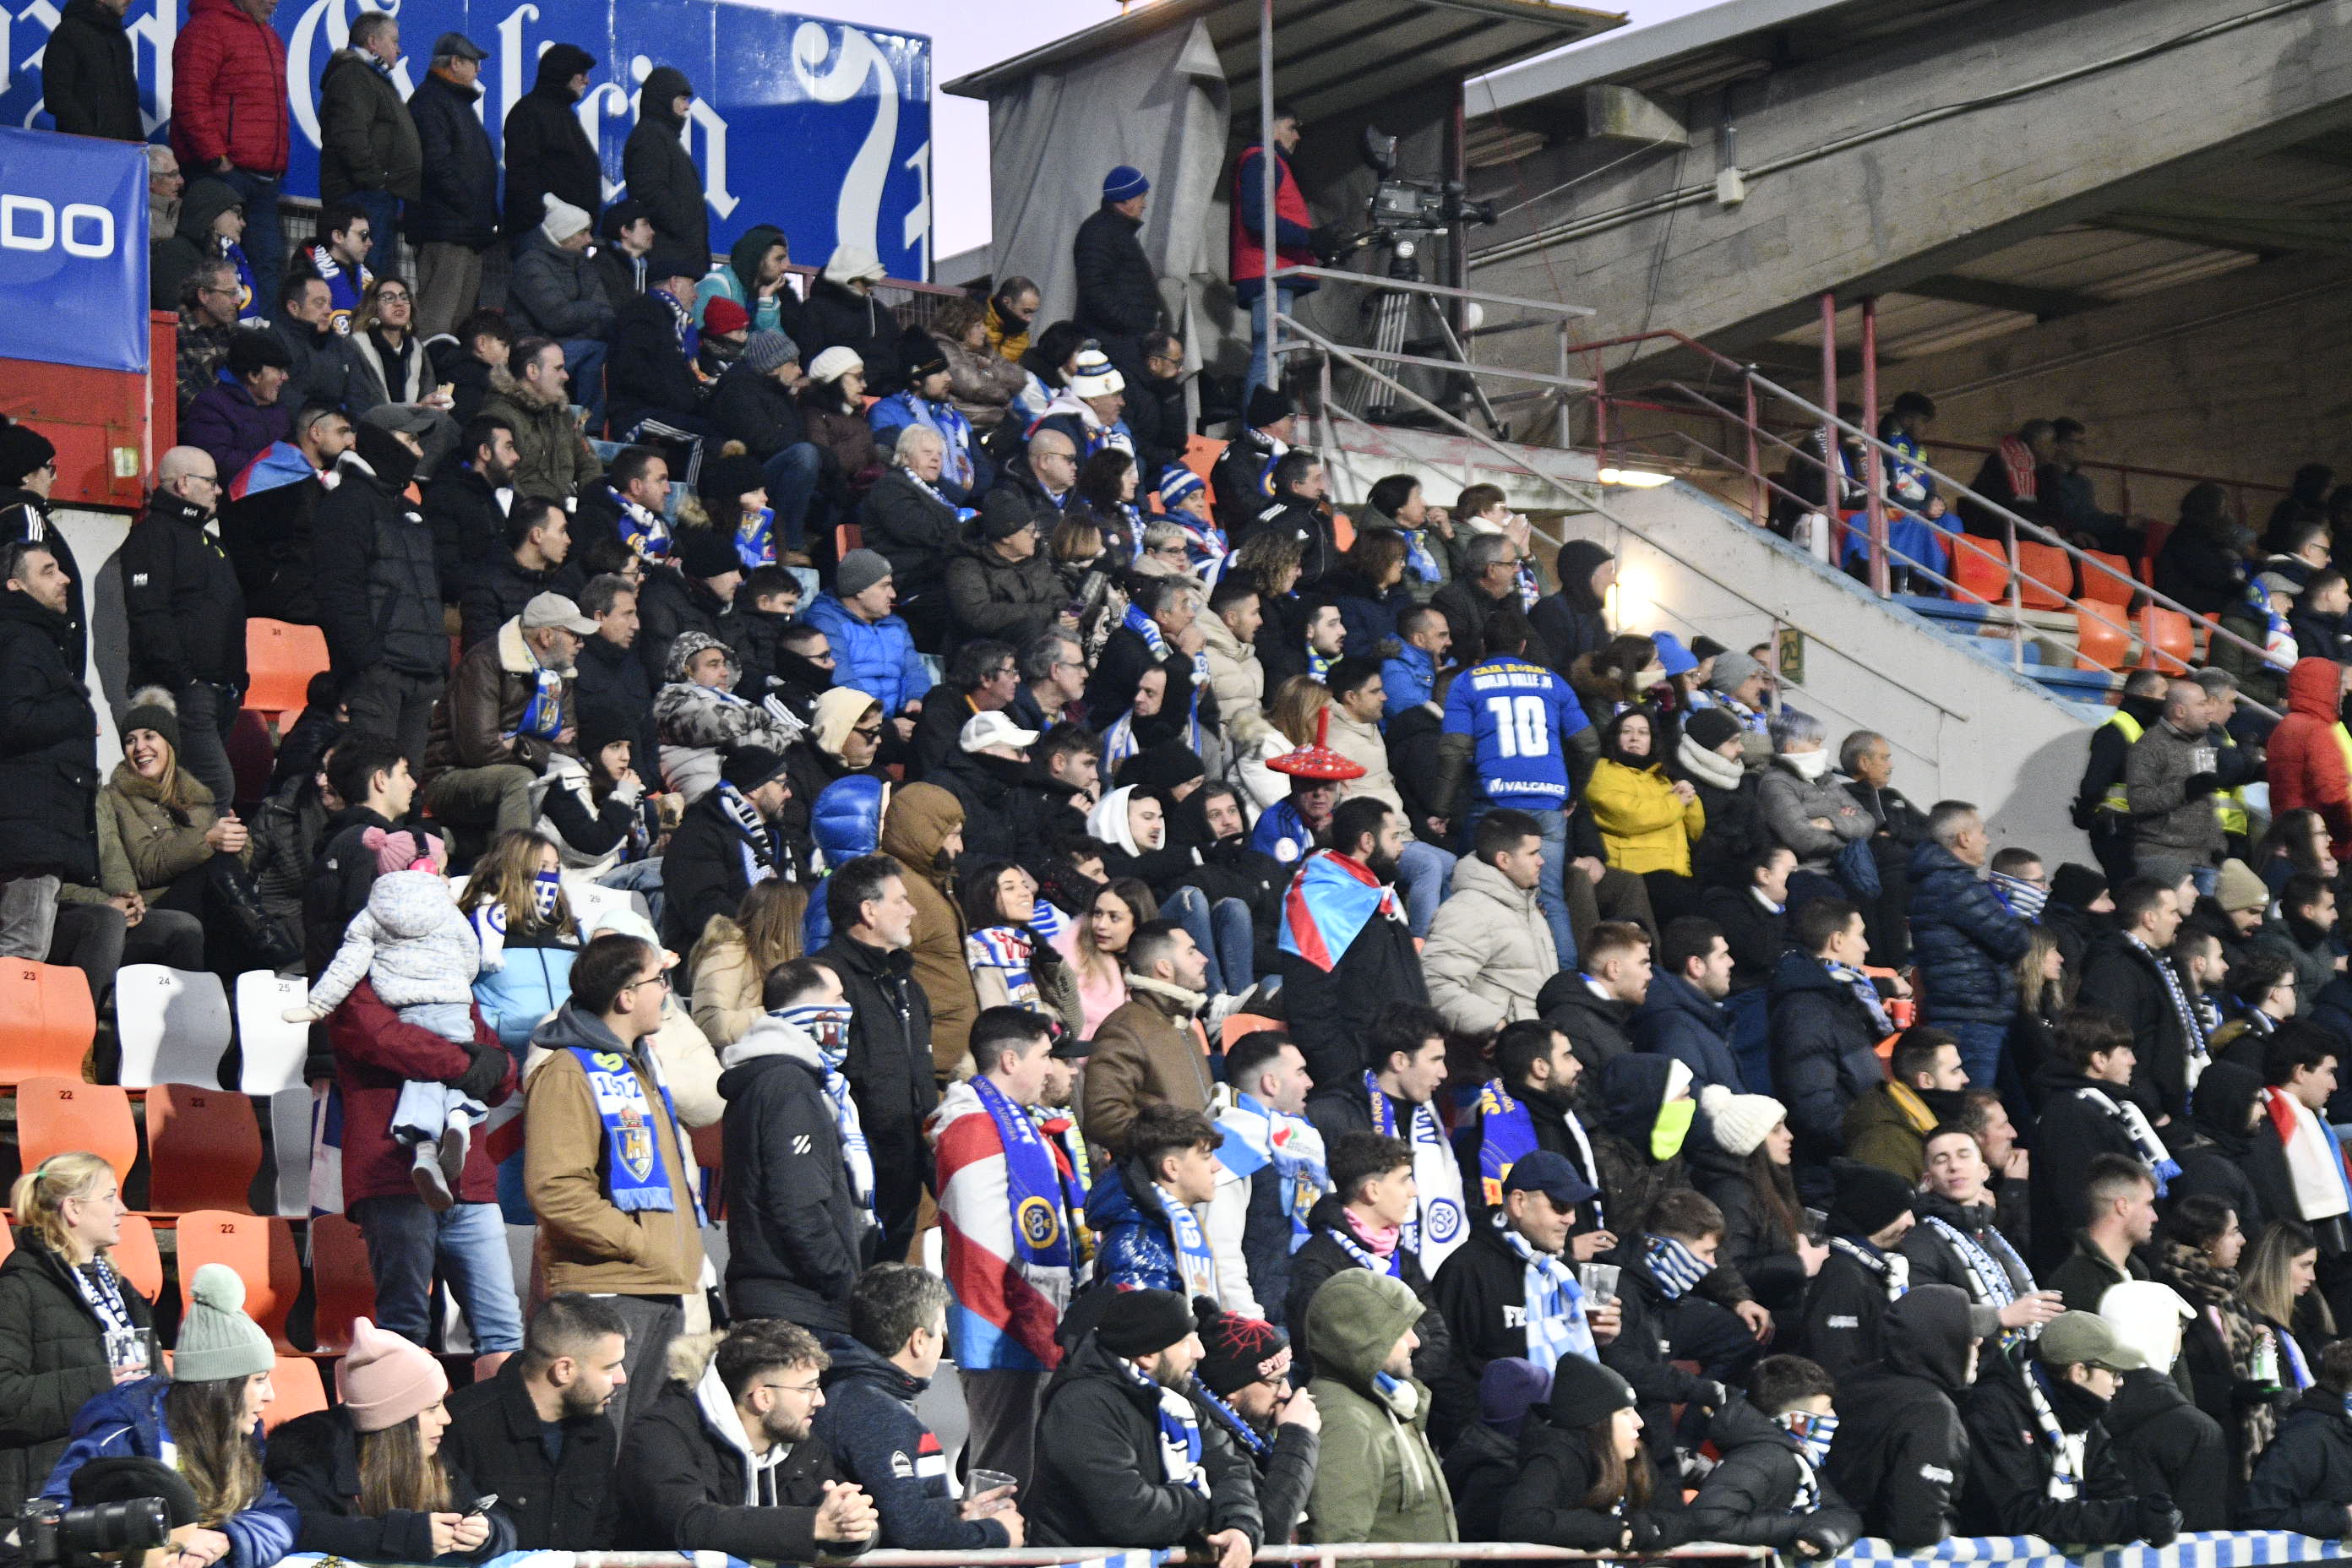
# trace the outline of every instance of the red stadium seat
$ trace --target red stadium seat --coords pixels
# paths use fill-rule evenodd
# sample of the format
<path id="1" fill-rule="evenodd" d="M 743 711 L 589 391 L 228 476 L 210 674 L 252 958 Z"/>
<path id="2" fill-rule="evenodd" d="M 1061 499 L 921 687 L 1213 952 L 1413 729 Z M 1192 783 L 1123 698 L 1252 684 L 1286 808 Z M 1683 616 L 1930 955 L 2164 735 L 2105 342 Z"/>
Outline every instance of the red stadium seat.
<path id="1" fill-rule="evenodd" d="M 318 1363 L 303 1356 L 278 1356 L 272 1368 L 273 1400 L 264 1408 L 261 1419 L 265 1436 L 288 1421 L 329 1408 L 324 1384 Z"/>
<path id="2" fill-rule="evenodd" d="M 157 1085 L 147 1096 L 147 1123 L 151 1164 L 151 1203 L 153 1212 L 176 1215 L 204 1208 L 249 1214 L 248 1192 L 263 1158 L 262 1136 L 249 1100 L 240 1093 L 168 1083 Z"/>
<path id="3" fill-rule="evenodd" d="M 78 968 L 13 958 L 0 961 L 0 1086 L 35 1078 L 79 1079 L 96 1032 L 96 1016 L 85 973 Z"/>
<path id="4" fill-rule="evenodd" d="M 247 1294 L 244 1310 L 282 1352 L 299 1353 L 287 1336 L 287 1319 L 300 1292 L 302 1277 L 290 1225 L 285 1220 L 209 1209 L 182 1215 L 177 1228 L 179 1281 L 184 1312 L 192 1300 L 194 1276 L 205 1263 L 219 1262 L 230 1267 L 244 1279 Z"/>
<path id="5" fill-rule="evenodd" d="M 118 1086 L 83 1083 L 77 1079 L 46 1077 L 26 1079 L 17 1086 L 17 1131 L 22 1169 L 32 1170 L 53 1154 L 85 1150 L 106 1159 L 121 1181 L 126 1181 L 138 1156 L 138 1137 L 127 1091 Z"/>

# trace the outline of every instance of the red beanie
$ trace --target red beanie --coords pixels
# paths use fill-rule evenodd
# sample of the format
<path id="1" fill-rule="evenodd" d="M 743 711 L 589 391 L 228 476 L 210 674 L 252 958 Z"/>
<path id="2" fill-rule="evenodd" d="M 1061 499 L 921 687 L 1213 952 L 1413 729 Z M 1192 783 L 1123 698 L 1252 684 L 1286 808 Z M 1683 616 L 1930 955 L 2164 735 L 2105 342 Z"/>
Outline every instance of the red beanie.
<path id="1" fill-rule="evenodd" d="M 751 320 L 743 306 L 724 296 L 714 296 L 705 303 L 702 330 L 716 334 L 748 331 Z"/>

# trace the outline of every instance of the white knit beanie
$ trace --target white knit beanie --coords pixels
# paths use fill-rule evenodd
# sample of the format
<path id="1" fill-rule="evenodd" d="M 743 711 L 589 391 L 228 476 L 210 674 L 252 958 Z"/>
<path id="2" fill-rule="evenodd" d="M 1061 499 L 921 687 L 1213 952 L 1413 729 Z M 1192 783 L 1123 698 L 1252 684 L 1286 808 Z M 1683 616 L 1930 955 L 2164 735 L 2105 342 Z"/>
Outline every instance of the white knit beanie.
<path id="1" fill-rule="evenodd" d="M 1124 391 L 1123 376 L 1094 342 L 1088 341 L 1081 348 L 1076 357 L 1070 389 L 1075 395 L 1082 399 L 1108 396 Z"/>
<path id="2" fill-rule="evenodd" d="M 821 352 L 808 365 L 808 373 L 813 379 L 824 383 L 835 381 L 847 372 L 863 370 L 862 358 L 853 350 L 844 345 L 835 345 Z"/>
<path id="3" fill-rule="evenodd" d="M 589 227 L 592 220 L 589 214 L 549 192 L 543 196 L 544 216 L 541 226 L 551 242 L 559 244 Z"/>
<path id="4" fill-rule="evenodd" d="M 1786 1119 L 1786 1110 L 1781 1102 L 1769 1096 L 1731 1092 L 1720 1085 L 1709 1085 L 1700 1095 L 1701 1108 L 1709 1118 L 1717 1145 L 1734 1157 L 1744 1159 L 1760 1145 L 1775 1126 Z"/>

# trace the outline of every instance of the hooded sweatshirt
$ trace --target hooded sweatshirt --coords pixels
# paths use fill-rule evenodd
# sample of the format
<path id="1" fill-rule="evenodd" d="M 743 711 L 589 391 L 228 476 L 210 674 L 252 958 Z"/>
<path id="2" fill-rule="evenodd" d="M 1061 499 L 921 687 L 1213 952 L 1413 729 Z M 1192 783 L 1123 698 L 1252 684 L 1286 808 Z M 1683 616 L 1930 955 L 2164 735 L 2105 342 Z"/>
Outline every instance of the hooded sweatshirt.
<path id="1" fill-rule="evenodd" d="M 1416 1378 L 1396 1379 L 1381 1370 L 1400 1340 L 1421 1319 L 1423 1304 L 1408 1284 L 1391 1276 L 1359 1268 L 1334 1275 L 1317 1292 L 1307 1311 L 1308 1334 L 1317 1348 L 1316 1375 L 1308 1389 L 1323 1417 L 1321 1453 L 1308 1508 L 1308 1525 L 1316 1539 L 1335 1542 L 1451 1542 L 1458 1539 L 1449 1488 L 1426 1435 L 1432 1391 Z"/>
<path id="2" fill-rule="evenodd" d="M 709 273 L 697 282 L 694 307 L 698 327 L 710 299 L 723 297 L 745 307 L 751 317 L 751 331 L 778 331 L 796 339 L 800 329 L 799 301 L 787 286 L 754 303 L 754 291 L 761 260 L 776 244 L 788 243 L 782 232 L 773 225 L 757 224 L 747 229 L 730 247 L 728 264 Z"/>
<path id="3" fill-rule="evenodd" d="M 1843 1496 L 1859 1502 L 1865 1534 L 1886 1537 L 1897 1552 L 1909 1552 L 1935 1545 L 1950 1534 L 1961 1480 L 1969 1469 L 1969 1444 L 1956 1401 L 1965 1398 L 1974 1376 L 1970 1307 L 1966 1295 L 1955 1287 L 1923 1284 L 1889 1305 L 1883 1324 L 1883 1360 L 1858 1371 L 1840 1385 L 1841 1425 L 1829 1458 L 1829 1479 Z"/>
<path id="4" fill-rule="evenodd" d="M 906 868 L 905 887 L 915 906 L 910 950 L 915 979 L 930 1002 L 932 1058 L 936 1074 L 943 1079 L 955 1074 L 967 1057 L 970 1031 L 979 1011 L 976 989 L 964 956 L 965 922 L 952 889 L 951 865 L 941 865 L 940 851 L 947 837 L 964 825 L 963 806 L 951 793 L 935 785 L 918 784 L 901 787 L 891 795 L 883 821 L 880 851 L 892 856 Z"/>
<path id="5" fill-rule="evenodd" d="M 687 76 L 671 66 L 657 66 L 646 77 L 640 94 L 640 117 L 624 150 L 624 177 L 628 195 L 643 204 L 659 236 L 691 252 L 703 270 L 710 251 L 708 214 L 702 178 L 685 145 L 686 121 L 671 111 L 675 98 L 694 92 Z"/>
<path id="6" fill-rule="evenodd" d="M 2266 767 L 2273 814 L 2303 808 L 2320 812 L 2339 851 L 2352 850 L 2352 745 L 2340 715 L 2341 667 L 2330 658 L 2301 658 L 2287 675 L 2287 712 L 2267 741 Z"/>

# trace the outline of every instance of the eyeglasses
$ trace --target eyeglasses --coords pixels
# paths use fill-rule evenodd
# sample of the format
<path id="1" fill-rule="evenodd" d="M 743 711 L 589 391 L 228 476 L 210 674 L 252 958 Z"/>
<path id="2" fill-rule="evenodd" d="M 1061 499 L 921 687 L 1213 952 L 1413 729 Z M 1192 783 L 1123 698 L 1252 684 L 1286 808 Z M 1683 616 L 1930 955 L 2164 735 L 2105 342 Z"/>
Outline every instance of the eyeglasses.
<path id="1" fill-rule="evenodd" d="M 379 303 L 402 302 L 410 302 L 411 297 L 406 291 L 379 290 L 377 298 Z"/>
<path id="2" fill-rule="evenodd" d="M 878 723 L 870 727 L 862 726 L 855 727 L 851 732 L 854 736 L 868 742 L 878 742 L 884 728 Z"/>
<path id="3" fill-rule="evenodd" d="M 814 1394 L 819 1391 L 821 1384 L 815 1382 L 804 1384 L 789 1384 L 778 1383 L 766 1383 L 760 1385 L 762 1389 L 804 1395 Z"/>
<path id="4" fill-rule="evenodd" d="M 991 670 L 985 679 L 991 681 L 1013 677 L 1016 673 L 1016 667 L 1011 663 Z"/>
<path id="5" fill-rule="evenodd" d="M 667 991 L 671 984 L 667 971 L 649 977 L 635 981 L 625 989 L 632 992 L 646 985 L 651 984 L 657 985 Z"/>

